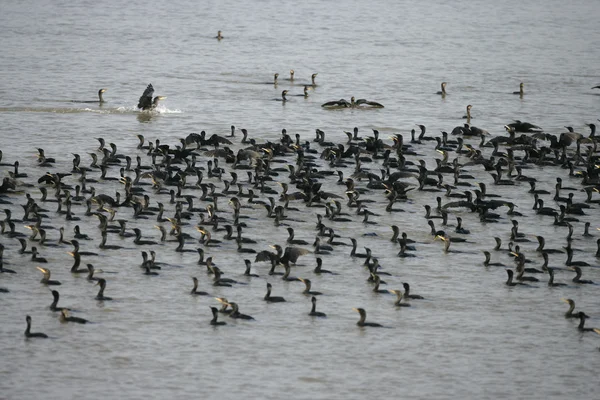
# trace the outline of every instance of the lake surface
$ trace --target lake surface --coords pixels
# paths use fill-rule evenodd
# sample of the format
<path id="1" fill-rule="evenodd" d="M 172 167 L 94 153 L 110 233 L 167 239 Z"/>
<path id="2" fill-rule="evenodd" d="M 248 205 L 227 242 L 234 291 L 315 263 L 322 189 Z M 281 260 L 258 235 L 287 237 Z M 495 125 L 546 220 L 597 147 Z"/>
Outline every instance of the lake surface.
<path id="1" fill-rule="evenodd" d="M 140 247 L 111 233 L 107 243 L 124 247 L 113 251 L 100 250 L 97 218 L 84 216 L 85 205 L 72 206 L 80 221 L 69 221 L 55 213 L 56 203 L 38 203 L 47 210 L 48 239 L 56 243 L 61 225 L 71 239 L 76 223 L 94 239 L 81 248 L 101 255 L 82 257 L 82 265 L 92 262 L 108 282 L 106 293 L 114 302 L 94 301 L 97 290 L 85 277 L 70 274 L 72 246 L 38 246 L 60 288 L 60 304 L 94 323 L 85 325 L 61 324 L 48 307 L 52 298 L 29 255 L 18 254 L 19 242 L 3 234 L 4 264 L 18 274 L 0 274 L 0 286 L 11 291 L 0 295 L 0 398 L 158 398 L 193 396 L 218 399 L 259 398 L 368 398 L 379 396 L 422 398 L 596 398 L 599 392 L 600 334 L 578 332 L 576 321 L 562 317 L 568 306 L 559 299 L 570 298 L 591 317 L 585 326 L 600 327 L 600 286 L 573 284 L 562 253 L 549 255 L 558 282 L 570 282 L 566 288 L 548 288 L 546 273 L 529 288 L 507 288 L 505 267 L 483 267 L 483 250 L 493 250 L 495 235 L 508 244 L 512 219 L 502 207 L 500 223 L 480 224 L 478 216 L 463 209 L 452 210 L 446 230 L 454 236 L 455 216 L 462 216 L 468 243 L 453 243 L 448 254 L 430 232 L 422 205 L 435 206 L 438 193 L 411 191 L 406 202 L 394 204 L 405 212 L 386 213 L 383 190 L 365 194 L 374 225 L 367 225 L 345 205 L 344 186 L 336 185 L 337 176 L 323 180 L 323 189 L 340 195 L 351 222 L 325 221 L 346 244 L 351 236 L 373 251 L 385 272 L 386 289 L 401 289 L 404 281 L 426 300 L 412 300 L 410 308 L 393 307 L 394 295 L 373 293 L 363 261 L 349 257 L 350 246 L 339 246 L 323 257 L 323 267 L 339 275 L 314 275 L 315 254 L 302 256 L 291 275 L 312 279 L 314 290 L 322 291 L 317 306 L 328 318 L 309 318 L 310 297 L 302 294 L 303 284 L 268 275 L 268 263 L 252 263 L 259 278 L 243 277 L 245 255 L 237 253 L 234 241 L 203 249 L 227 275 L 248 285 L 214 288 L 195 252 L 176 253 L 172 242 Z M 568 125 L 587 137 L 590 124 L 600 118 L 600 76 L 600 5 L 597 1 L 497 2 L 486 0 L 463 3 L 444 1 L 252 2 L 118 2 L 9 1 L 1 5 L 0 142 L 4 162 L 20 161 L 21 181 L 34 184 L 46 172 L 70 172 L 73 152 L 88 166 L 101 138 L 117 145 L 119 153 L 151 161 L 138 146 L 137 134 L 174 146 L 191 132 L 226 135 L 235 124 L 234 152 L 241 148 L 239 129 L 244 128 L 259 142 L 280 140 L 282 128 L 321 149 L 313 140 L 317 128 L 326 132 L 326 140 L 346 144 L 346 132 L 357 126 L 362 137 L 377 129 L 387 145 L 390 135 L 401 133 L 407 145 L 416 123 L 425 125 L 433 137 L 464 123 L 465 106 L 472 104 L 473 125 L 488 130 L 491 137 L 505 135 L 504 125 L 515 119 L 531 122 L 558 136 Z M 495 186 L 489 173 L 477 165 L 466 165 L 463 170 L 518 207 L 519 230 L 532 241 L 518 244 L 536 268 L 542 264 L 534 235 L 545 235 L 548 248 L 563 248 L 568 228 L 552 225 L 552 218 L 536 215 L 526 181 L 513 186 Z M 243 208 L 244 234 L 259 243 L 245 246 L 261 251 L 274 244 L 285 245 L 286 226 L 275 226 L 262 207 Z M 600 220 L 597 203 L 573 224 L 575 259 L 600 266 L 595 254 Z M 324 208 L 306 208 L 301 201 L 292 202 L 286 223 L 295 228 L 297 238 L 313 242 L 317 217 Z M 532 167 L 522 172 L 538 179 L 538 188 L 554 193 L 555 177 L 562 176 L 565 186 L 581 188 L 581 182 L 559 166 Z M 214 297 L 226 297 L 256 321 L 236 321 L 221 314 L 227 326 L 209 326 Z M 328 110 L 319 106 L 324 102 L 353 96 L 381 102 L 386 108 Z M 138 226 L 147 240 L 159 240 L 155 217 L 135 221 L 131 208 L 120 208 L 116 217 L 127 219 L 129 231 Z M 390 242 L 392 223 L 416 242 L 415 258 L 397 258 L 399 246 Z M 165 99 L 153 113 L 137 111 L 137 101 L 149 82 Z M 157 278 L 142 275 L 140 251 L 154 249 L 164 266 Z M 22 218 L 26 191 L 39 200 L 38 188 L 19 187 L 24 192 L 7 196 L 14 220 Z M 430 141 L 412 147 L 420 155 L 406 157 L 413 163 L 422 158 L 432 170 L 439 155 Z M 361 307 L 386 329 L 357 328 L 355 307 Z M 33 330 L 47 333 L 50 340 L 24 340 L 25 316 L 33 316 Z M 197 249 L 199 212 L 183 230 L 191 236 L 184 248 Z M 113 196 L 124 187 L 115 181 L 87 184 Z M 57 161 L 53 168 L 35 165 L 38 146 Z M 175 212 L 167 194 L 156 194 L 146 186 L 153 204 L 164 201 L 169 218 Z M 273 283 L 273 295 L 286 297 L 285 305 L 263 302 L 267 282 Z M 193 275 L 210 297 L 190 297 Z M 492 261 L 515 267 L 507 252 L 492 252 Z M 69 102 L 95 99 L 99 88 L 107 88 L 103 105 Z M 314 72 L 318 84 L 306 98 L 298 96 Z M 600 268 L 585 267 L 583 277 L 600 283 Z M 231 221 L 232 208 L 221 198 L 219 215 Z M 379 175 L 381 159 L 362 165 Z M 448 81 L 446 98 L 436 95 L 442 81 Z M 584 223 L 590 221 L 592 237 L 582 237 Z M 543 195 L 547 206 L 558 208 L 551 195 Z M 574 191 L 576 203 L 585 201 L 585 192 Z M 189 187 L 183 191 L 198 198 L 202 191 Z M 316 158 L 317 168 L 329 170 L 326 161 Z M 287 89 L 289 102 L 274 101 Z M 205 167 L 210 157 L 201 156 L 196 165 Z M 107 176 L 118 177 L 119 169 L 111 166 Z M 514 96 L 522 81 L 526 96 Z M 339 168 L 349 178 L 355 166 Z M 204 177 L 222 190 L 222 180 Z M 196 200 L 194 206 L 203 208 L 210 203 Z M 16 231 L 30 234 L 22 222 Z M 13 168 L 1 166 L 2 178 Z M 268 84 L 279 73 L 279 85 Z M 64 179 L 75 186 L 76 175 Z M 286 172 L 276 180 L 289 182 Z M 476 147 L 479 139 L 464 139 Z M 487 158 L 493 149 L 481 148 Z M 220 29 L 225 39 L 214 39 Z M 280 185 L 268 184 L 280 194 Z M 222 240 L 221 230 L 212 238 Z"/>

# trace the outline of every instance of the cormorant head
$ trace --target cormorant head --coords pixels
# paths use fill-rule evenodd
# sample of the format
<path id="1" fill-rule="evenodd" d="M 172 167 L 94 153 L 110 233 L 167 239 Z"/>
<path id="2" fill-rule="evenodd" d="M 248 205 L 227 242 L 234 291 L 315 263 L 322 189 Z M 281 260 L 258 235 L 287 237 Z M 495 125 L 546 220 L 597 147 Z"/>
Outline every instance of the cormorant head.
<path id="1" fill-rule="evenodd" d="M 166 96 L 156 96 L 153 101 L 153 105 L 155 106 L 158 105 L 158 102 L 167 98 Z"/>

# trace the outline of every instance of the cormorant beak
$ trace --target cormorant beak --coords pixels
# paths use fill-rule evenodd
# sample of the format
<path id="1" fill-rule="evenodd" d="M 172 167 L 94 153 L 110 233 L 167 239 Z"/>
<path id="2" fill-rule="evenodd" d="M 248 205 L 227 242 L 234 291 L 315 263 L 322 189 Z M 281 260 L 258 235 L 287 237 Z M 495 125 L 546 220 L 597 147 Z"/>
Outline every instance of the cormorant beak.
<path id="1" fill-rule="evenodd" d="M 356 308 L 352 308 L 352 310 L 353 310 L 357 312 L 358 312 L 360 311 Z"/>

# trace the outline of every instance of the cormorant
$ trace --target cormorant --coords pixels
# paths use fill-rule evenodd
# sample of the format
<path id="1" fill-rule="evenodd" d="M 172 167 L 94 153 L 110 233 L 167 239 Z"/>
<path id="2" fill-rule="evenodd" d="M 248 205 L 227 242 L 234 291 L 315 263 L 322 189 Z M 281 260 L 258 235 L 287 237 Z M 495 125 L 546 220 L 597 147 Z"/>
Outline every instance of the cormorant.
<path id="1" fill-rule="evenodd" d="M 362 308 L 354 308 L 352 309 L 360 314 L 360 318 L 358 322 L 357 323 L 358 326 L 363 327 L 382 327 L 382 325 L 377 323 L 367 322 L 365 322 L 366 318 L 366 311 Z"/>
<path id="2" fill-rule="evenodd" d="M 576 275 L 572 280 L 572 282 L 580 284 L 593 284 L 594 282 L 590 280 L 584 280 L 580 279 L 582 275 L 582 271 L 580 267 L 576 266 L 573 266 L 568 268 L 574 271 L 575 271 Z"/>
<path id="3" fill-rule="evenodd" d="M 61 323 L 73 322 L 77 323 L 84 324 L 88 322 L 89 321 L 83 318 L 69 316 L 67 309 L 62 308 L 60 316 L 59 314 L 59 319 Z"/>
<path id="4" fill-rule="evenodd" d="M 508 269 L 506 271 L 508 275 L 508 278 L 505 284 L 508 286 L 515 286 L 519 285 L 526 286 L 531 286 L 527 284 L 520 282 L 513 282 L 513 277 L 514 273 L 512 270 Z"/>
<path id="5" fill-rule="evenodd" d="M 567 284 L 563 283 L 555 283 L 554 280 L 554 272 L 552 268 L 548 268 L 549 279 L 548 284 L 549 287 L 554 287 L 567 286 Z"/>
<path id="6" fill-rule="evenodd" d="M 310 279 L 297 278 L 297 279 L 305 284 L 305 288 L 302 293 L 307 295 L 311 295 L 315 296 L 318 295 L 322 295 L 322 293 L 317 291 L 311 291 L 311 283 Z"/>
<path id="7" fill-rule="evenodd" d="M 442 82 L 441 85 L 441 91 L 439 91 L 435 94 L 442 95 L 443 97 L 447 94 L 446 92 L 446 88 L 447 82 Z"/>
<path id="8" fill-rule="evenodd" d="M 322 259 L 319 257 L 316 258 L 317 265 L 313 271 L 314 273 L 319 274 L 324 273 L 335 274 L 334 272 L 330 271 L 331 270 L 322 269 Z"/>
<path id="9" fill-rule="evenodd" d="M 259 275 L 251 273 L 251 262 L 249 259 L 245 259 L 244 261 L 245 265 L 245 269 L 244 276 L 253 277 L 259 277 Z"/>
<path id="10" fill-rule="evenodd" d="M 235 319 L 254 320 L 252 316 L 240 313 L 239 310 L 239 306 L 234 302 L 229 302 L 225 301 L 225 303 L 231 307 L 232 309 L 230 313 L 229 314 L 230 317 Z M 217 298 L 218 301 L 223 302 L 224 299 L 221 299 Z"/>
<path id="11" fill-rule="evenodd" d="M 561 302 L 562 301 L 568 304 L 569 304 L 569 308 L 565 314 L 565 318 L 575 318 L 577 317 L 577 313 L 574 313 L 575 306 L 575 302 L 571 299 L 567 298 L 561 298 Z"/>
<path id="12" fill-rule="evenodd" d="M 578 327 L 578 330 L 582 332 L 596 331 L 595 330 L 596 328 L 584 328 L 585 320 L 586 319 L 590 317 L 583 312 L 581 311 L 577 313 L 577 316 L 580 320 Z"/>
<path id="13" fill-rule="evenodd" d="M 396 295 L 397 297 L 396 301 L 394 303 L 395 306 L 402 307 L 409 307 L 412 305 L 410 304 L 405 302 L 401 302 L 403 295 L 401 291 L 399 290 L 389 290 L 389 292 Z"/>
<path id="14" fill-rule="evenodd" d="M 210 308 L 213 315 L 213 317 L 210 322 L 210 326 L 211 325 L 215 326 L 226 325 L 226 322 L 222 321 L 218 321 L 218 314 L 219 312 L 217 308 L 215 307 L 210 306 L 209 308 Z"/>
<path id="15" fill-rule="evenodd" d="M 522 81 L 519 86 L 519 91 L 512 92 L 514 93 L 512 94 L 523 96 L 524 94 L 524 84 Z"/>
<path id="16" fill-rule="evenodd" d="M 311 310 L 308 315 L 310 316 L 319 317 L 326 317 L 326 314 L 322 312 L 317 312 L 316 310 L 316 306 L 317 298 L 314 296 L 313 295 L 311 299 L 312 305 L 312 306 Z"/>
<path id="17" fill-rule="evenodd" d="M 56 280 L 52 280 L 50 279 L 51 275 L 51 271 L 48 269 L 40 267 L 35 267 L 44 275 L 40 282 L 47 285 L 61 285 L 61 282 L 60 282 Z"/>
<path id="18" fill-rule="evenodd" d="M 58 302 L 60 297 L 59 292 L 55 290 L 52 290 L 51 292 L 53 296 L 53 301 L 49 307 L 51 311 L 62 311 L 63 309 L 69 311 L 71 310 L 69 308 L 61 307 L 57 307 Z"/>
<path id="19" fill-rule="evenodd" d="M 271 296 L 272 285 L 269 283 L 267 283 L 267 292 L 264 297 L 264 300 L 270 303 L 284 302 L 286 301 L 283 297 L 277 296 Z"/>
<path id="20" fill-rule="evenodd" d="M 71 102 L 76 103 L 99 103 L 101 104 L 105 102 L 105 101 L 103 98 L 103 93 L 107 91 L 107 89 L 105 88 L 101 88 L 98 92 L 98 100 L 81 101 L 75 100 L 71 100 Z"/>
<path id="21" fill-rule="evenodd" d="M 153 84 L 149 84 L 140 98 L 137 107 L 142 110 L 151 110 L 156 108 L 160 100 L 166 99 L 166 96 L 157 96 L 153 98 L 152 97 L 154 93 L 154 89 L 152 85 Z"/>
<path id="22" fill-rule="evenodd" d="M 405 291 L 403 297 L 407 299 L 424 299 L 424 297 L 420 295 L 410 294 L 410 286 L 408 283 L 404 283 L 402 284 L 403 286 Z"/>
<path id="23" fill-rule="evenodd" d="M 101 301 L 109 301 L 113 299 L 110 297 L 104 296 L 104 292 L 106 285 L 106 280 L 102 278 L 101 277 L 96 285 L 100 285 L 100 288 L 97 295 L 96 295 L 95 299 Z"/>
<path id="24" fill-rule="evenodd" d="M 196 277 L 192 277 L 193 281 L 193 288 L 190 293 L 192 295 L 202 295 L 200 296 L 210 295 L 206 292 L 200 291 L 197 290 L 198 286 L 198 280 Z"/>
<path id="25" fill-rule="evenodd" d="M 38 332 L 34 333 L 30 332 L 32 318 L 28 315 L 27 314 L 26 319 L 27 327 L 24 333 L 25 337 L 28 338 L 49 338 L 46 334 Z"/>

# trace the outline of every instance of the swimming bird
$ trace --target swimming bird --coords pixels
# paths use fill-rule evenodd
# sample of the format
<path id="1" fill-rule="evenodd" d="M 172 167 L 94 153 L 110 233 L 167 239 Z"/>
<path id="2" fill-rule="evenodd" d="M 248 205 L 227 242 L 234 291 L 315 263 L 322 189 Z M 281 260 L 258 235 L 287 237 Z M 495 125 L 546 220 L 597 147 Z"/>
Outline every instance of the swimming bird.
<path id="1" fill-rule="evenodd" d="M 51 275 L 51 271 L 49 269 L 40 267 L 36 267 L 39 271 L 43 273 L 43 277 L 40 282 L 41 283 L 48 285 L 61 285 L 61 282 L 60 282 L 56 280 L 52 280 L 50 279 Z"/>
<path id="2" fill-rule="evenodd" d="M 492 266 L 499 266 L 504 267 L 507 266 L 501 263 L 494 263 L 490 262 L 491 258 L 491 255 L 489 251 L 483 251 L 484 255 L 485 255 L 485 259 L 483 263 L 485 267 Z"/>
<path id="3" fill-rule="evenodd" d="M 31 324 L 32 320 L 30 316 L 28 315 L 27 314 L 26 319 L 27 327 L 24 333 L 24 334 L 26 338 L 49 338 L 46 334 L 39 332 L 34 333 L 30 332 L 31 328 Z"/>
<path id="4" fill-rule="evenodd" d="M 443 98 L 447 93 L 446 92 L 446 88 L 447 82 L 442 82 L 441 85 L 441 91 L 439 91 L 435 94 L 442 95 Z"/>
<path id="5" fill-rule="evenodd" d="M 513 277 L 514 273 L 512 270 L 508 269 L 506 271 L 508 275 L 508 278 L 505 284 L 508 286 L 515 286 L 519 285 L 526 286 L 531 286 L 527 284 L 522 282 L 513 282 Z"/>
<path id="6" fill-rule="evenodd" d="M 571 299 L 567 298 L 561 298 L 561 302 L 562 301 L 568 304 L 569 304 L 569 308 L 565 314 L 565 318 L 575 318 L 577 317 L 577 313 L 574 313 L 575 306 L 575 302 Z"/>
<path id="7" fill-rule="evenodd" d="M 552 268 L 548 268 L 549 279 L 548 284 L 549 287 L 558 287 L 567 286 L 567 284 L 563 283 L 555 283 L 554 280 L 554 272 Z"/>
<path id="8" fill-rule="evenodd" d="M 590 280 L 583 280 L 581 279 L 582 273 L 582 271 L 580 267 L 576 266 L 571 266 L 573 267 L 569 267 L 570 270 L 575 271 L 576 275 L 572 280 L 572 282 L 580 284 L 593 284 L 594 282 Z"/>
<path id="9" fill-rule="evenodd" d="M 259 275 L 251 273 L 251 262 L 249 259 L 245 259 L 244 261 L 245 265 L 245 269 L 244 276 L 253 277 L 259 277 Z"/>
<path id="10" fill-rule="evenodd" d="M 404 283 L 402 284 L 405 291 L 403 297 L 407 299 L 424 299 L 424 297 L 420 295 L 411 294 L 410 291 L 410 286 L 408 283 Z"/>
<path id="11" fill-rule="evenodd" d="M 70 311 L 70 309 L 69 308 L 61 307 L 57 307 L 58 302 L 60 297 L 59 292 L 55 290 L 52 290 L 51 292 L 53 296 L 53 301 L 49 307 L 51 311 L 61 311 L 64 309 L 68 311 Z"/>
<path id="12" fill-rule="evenodd" d="M 471 119 L 471 113 L 472 105 L 468 104 L 466 108 L 466 115 L 465 115 L 461 118 L 466 119 L 467 119 L 467 124 L 469 124 Z"/>
<path id="13" fill-rule="evenodd" d="M 210 322 L 210 325 L 217 326 L 227 325 L 226 324 L 226 322 L 222 321 L 218 321 L 218 316 L 219 312 L 217 308 L 215 307 L 210 306 L 210 307 L 213 317 Z"/>
<path id="14" fill-rule="evenodd" d="M 106 88 L 102 88 L 98 90 L 98 100 L 79 101 L 80 100 L 71 100 L 72 103 L 99 103 L 101 104 L 105 102 L 105 101 L 103 98 L 103 92 L 104 94 L 107 90 Z"/>
<path id="15" fill-rule="evenodd" d="M 47 263 L 47 259 L 42 257 L 39 257 L 38 255 L 39 253 L 36 246 L 32 246 L 31 251 L 32 255 L 31 260 L 38 263 Z"/>
<path id="16" fill-rule="evenodd" d="M 142 234 L 140 229 L 138 228 L 134 228 L 133 230 L 135 233 L 135 238 L 133 242 L 137 245 L 157 245 L 158 243 L 156 241 L 142 240 L 141 237 Z"/>
<path id="17" fill-rule="evenodd" d="M 578 330 L 582 332 L 586 332 L 595 331 L 596 328 L 585 328 L 585 319 L 589 318 L 590 317 L 583 312 L 581 311 L 577 313 L 577 316 L 580 320 L 578 327 Z"/>
<path id="18" fill-rule="evenodd" d="M 193 283 L 193 287 L 190 293 L 192 295 L 198 295 L 202 296 L 209 295 L 207 292 L 199 291 L 198 288 L 198 280 L 196 277 L 192 277 Z"/>
<path id="19" fill-rule="evenodd" d="M 524 94 L 524 84 L 522 81 L 519 85 L 519 91 L 512 92 L 514 93 L 512 94 L 523 96 Z"/>
<path id="20" fill-rule="evenodd" d="M 61 323 L 74 322 L 74 323 L 85 324 L 89 321 L 85 319 L 78 317 L 74 317 L 70 316 L 67 310 L 67 309 L 62 308 L 60 316 L 59 314 L 59 319 Z"/>
<path id="21" fill-rule="evenodd" d="M 104 291 L 106 287 L 106 280 L 102 278 L 98 280 L 97 287 L 99 284 L 100 288 L 97 295 L 96 295 L 95 299 L 101 301 L 109 301 L 113 299 L 110 297 L 104 296 Z"/>
<path id="22" fill-rule="evenodd" d="M 160 100 L 166 99 L 166 96 L 156 96 L 152 98 L 154 91 L 152 84 L 149 84 L 140 98 L 137 107 L 142 110 L 151 110 L 157 107 Z"/>
<path id="23" fill-rule="evenodd" d="M 240 313 L 238 304 L 234 302 L 229 302 L 225 301 L 227 305 L 229 305 L 232 309 L 229 315 L 229 316 L 234 319 L 255 320 L 252 316 L 245 314 Z M 218 302 L 219 301 L 221 299 L 217 298 Z"/>
<path id="24" fill-rule="evenodd" d="M 311 295 L 315 296 L 318 295 L 322 295 L 322 293 L 317 291 L 313 291 L 311 290 L 311 286 L 312 284 L 310 279 L 298 278 L 297 279 L 305 284 L 305 288 L 302 293 L 306 295 Z"/>
<path id="25" fill-rule="evenodd" d="M 352 309 L 360 314 L 360 318 L 357 324 L 360 327 L 384 327 L 380 324 L 371 322 L 365 322 L 366 318 L 366 311 L 362 308 L 354 308 Z"/>
<path id="26" fill-rule="evenodd" d="M 287 97 L 285 96 L 287 95 L 289 91 L 287 90 L 283 90 L 281 93 L 281 98 L 277 98 L 273 100 L 284 102 L 284 103 L 288 101 Z"/>
<path id="27" fill-rule="evenodd" d="M 389 292 L 396 295 L 397 297 L 396 301 L 394 303 L 395 306 L 400 307 L 409 307 L 412 305 L 406 302 L 402 302 L 403 297 L 404 299 L 403 293 L 399 290 L 389 290 Z"/>
<path id="28" fill-rule="evenodd" d="M 282 297 L 278 296 L 271 296 L 272 285 L 269 283 L 267 283 L 267 292 L 264 297 L 264 300 L 270 303 L 274 303 L 283 302 L 287 301 Z"/>
<path id="29" fill-rule="evenodd" d="M 326 314 L 322 312 L 317 312 L 316 309 L 316 305 L 317 299 L 314 295 L 313 297 L 312 295 L 311 300 L 312 305 L 311 310 L 308 315 L 310 316 L 317 317 L 326 317 Z"/>
<path id="30" fill-rule="evenodd" d="M 322 268 L 322 259 L 321 257 L 317 257 L 316 259 L 317 265 L 313 271 L 313 272 L 317 274 L 326 273 L 336 275 L 334 272 Z"/>
<path id="31" fill-rule="evenodd" d="M 223 39 L 225 37 L 223 36 L 222 35 L 222 31 L 219 30 L 216 37 L 215 38 L 219 40 L 219 41 Z"/>

